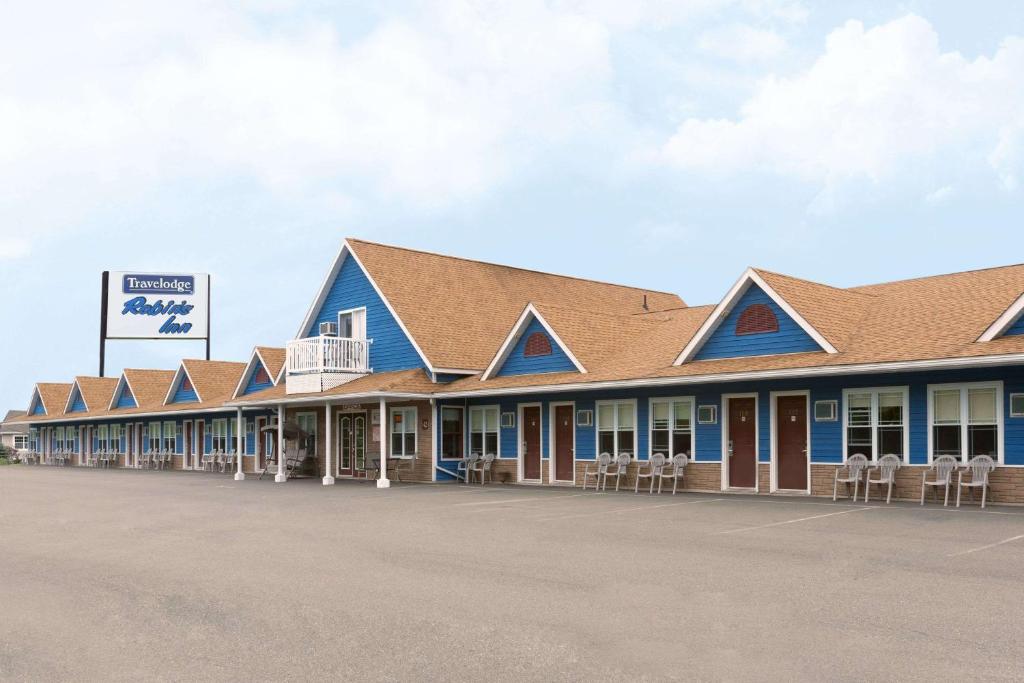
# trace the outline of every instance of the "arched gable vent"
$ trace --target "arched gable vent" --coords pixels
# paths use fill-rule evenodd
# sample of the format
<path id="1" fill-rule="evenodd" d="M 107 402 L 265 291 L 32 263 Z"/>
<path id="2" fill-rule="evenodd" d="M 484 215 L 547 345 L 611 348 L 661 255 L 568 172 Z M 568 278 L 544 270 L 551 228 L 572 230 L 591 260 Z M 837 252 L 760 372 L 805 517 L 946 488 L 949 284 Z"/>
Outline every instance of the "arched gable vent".
<path id="1" fill-rule="evenodd" d="M 256 384 L 265 384 L 271 382 L 269 375 L 264 367 L 261 364 L 254 373 L 252 381 Z"/>
<path id="2" fill-rule="evenodd" d="M 528 357 L 550 355 L 552 354 L 552 349 L 551 342 L 543 332 L 535 331 L 527 338 L 524 350 L 524 356 Z"/>
<path id="3" fill-rule="evenodd" d="M 179 386 L 180 391 L 187 392 L 194 390 L 193 386 L 187 374 L 182 379 Z"/>
<path id="4" fill-rule="evenodd" d="M 777 317 L 767 304 L 758 303 L 752 304 L 742 311 L 736 322 L 736 335 L 742 335 L 777 332 L 779 328 Z"/>

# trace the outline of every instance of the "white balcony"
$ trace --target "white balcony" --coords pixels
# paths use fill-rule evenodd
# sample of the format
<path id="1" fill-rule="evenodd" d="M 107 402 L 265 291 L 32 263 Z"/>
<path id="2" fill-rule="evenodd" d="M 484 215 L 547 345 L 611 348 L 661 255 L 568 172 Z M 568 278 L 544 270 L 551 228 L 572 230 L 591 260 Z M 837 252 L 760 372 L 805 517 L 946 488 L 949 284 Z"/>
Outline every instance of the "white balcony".
<path id="1" fill-rule="evenodd" d="M 288 394 L 316 392 L 328 390 L 371 372 L 369 365 L 369 346 L 372 340 L 320 336 L 289 341 L 286 347 L 286 389 Z"/>

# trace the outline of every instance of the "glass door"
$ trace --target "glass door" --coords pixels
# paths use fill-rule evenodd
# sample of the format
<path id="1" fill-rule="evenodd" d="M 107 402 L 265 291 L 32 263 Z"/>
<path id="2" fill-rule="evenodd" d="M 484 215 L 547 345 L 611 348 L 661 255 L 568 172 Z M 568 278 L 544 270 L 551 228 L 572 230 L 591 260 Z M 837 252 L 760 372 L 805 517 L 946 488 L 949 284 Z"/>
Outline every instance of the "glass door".
<path id="1" fill-rule="evenodd" d="M 365 465 L 366 413 L 357 414 L 339 414 L 338 419 L 338 440 L 337 447 L 339 476 L 359 476 L 364 473 Z"/>

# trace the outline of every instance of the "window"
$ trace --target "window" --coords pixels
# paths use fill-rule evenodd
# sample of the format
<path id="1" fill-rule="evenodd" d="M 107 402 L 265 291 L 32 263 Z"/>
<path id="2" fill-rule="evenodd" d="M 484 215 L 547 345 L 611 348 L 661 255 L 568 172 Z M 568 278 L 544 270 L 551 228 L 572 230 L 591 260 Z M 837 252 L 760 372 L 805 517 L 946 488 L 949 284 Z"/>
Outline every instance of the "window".
<path id="1" fill-rule="evenodd" d="M 845 413 L 845 457 L 863 453 L 870 461 L 876 461 L 882 456 L 892 454 L 906 460 L 908 453 L 908 436 L 907 417 L 909 400 L 907 387 L 895 387 L 875 389 L 853 389 L 844 391 Z"/>
<path id="2" fill-rule="evenodd" d="M 735 331 L 736 335 L 744 335 L 777 332 L 779 328 L 777 319 L 771 308 L 765 304 L 752 304 L 743 310 L 737 319 Z"/>
<path id="3" fill-rule="evenodd" d="M 441 407 L 441 459 L 458 460 L 464 458 L 464 410 L 459 407 Z"/>
<path id="4" fill-rule="evenodd" d="M 1002 383 L 978 383 L 962 385 L 941 385 L 929 387 L 930 458 L 948 454 L 964 462 L 977 455 L 988 455 L 998 462 L 1001 457 L 1000 434 L 1002 413 Z"/>
<path id="5" fill-rule="evenodd" d="M 814 413 L 815 421 L 820 422 L 831 422 L 837 420 L 837 401 L 833 400 L 822 400 L 814 402 Z"/>
<path id="6" fill-rule="evenodd" d="M 97 443 L 99 451 L 105 451 L 109 450 L 109 429 L 107 425 L 99 425 L 97 428 Z"/>
<path id="7" fill-rule="evenodd" d="M 698 424 L 717 424 L 717 405 L 703 405 L 699 406 L 697 416 Z"/>
<path id="8" fill-rule="evenodd" d="M 1016 418 L 1020 417 L 1024 417 L 1024 393 L 1016 393 L 1010 395 L 1010 417 Z"/>
<path id="9" fill-rule="evenodd" d="M 317 453 L 317 414 L 314 412 L 297 413 L 297 420 L 299 428 L 308 434 L 306 444 L 307 454 L 316 457 Z"/>
<path id="10" fill-rule="evenodd" d="M 55 428 L 55 441 L 57 449 L 63 449 L 65 441 L 65 429 L 62 425 Z"/>
<path id="11" fill-rule="evenodd" d="M 515 424 L 516 414 L 513 412 L 505 412 L 501 414 L 501 428 L 514 428 Z"/>
<path id="12" fill-rule="evenodd" d="M 678 454 L 693 455 L 693 437 L 694 403 L 692 398 L 682 398 L 680 399 L 660 399 L 651 401 L 651 453 L 661 453 L 668 458 Z"/>
<path id="13" fill-rule="evenodd" d="M 212 426 L 212 451 L 228 452 L 229 448 L 229 438 L 228 419 L 213 419 Z"/>
<path id="14" fill-rule="evenodd" d="M 28 444 L 29 438 L 27 435 L 20 435 L 16 434 L 14 437 L 14 448 L 17 450 L 24 450 L 28 448 Z"/>
<path id="15" fill-rule="evenodd" d="M 114 424 L 109 426 L 109 450 L 116 452 L 120 452 L 121 448 L 120 440 L 121 438 L 121 425 Z"/>
<path id="16" fill-rule="evenodd" d="M 610 453 L 613 457 L 623 453 L 628 453 L 635 456 L 636 439 L 635 422 L 635 401 L 619 401 L 597 402 L 597 445 L 598 453 Z"/>
<path id="17" fill-rule="evenodd" d="M 360 339 L 366 339 L 366 308 L 362 308 L 339 312 L 338 319 L 339 337 L 343 338 Z"/>
<path id="18" fill-rule="evenodd" d="M 149 422 L 148 449 L 151 452 L 158 452 L 160 449 L 160 422 Z"/>
<path id="19" fill-rule="evenodd" d="M 577 425 L 583 427 L 589 427 L 593 425 L 593 410 L 579 410 L 577 413 Z"/>
<path id="20" fill-rule="evenodd" d="M 470 453 L 499 455 L 499 407 L 471 407 L 469 415 L 470 427 Z"/>
<path id="21" fill-rule="evenodd" d="M 75 449 L 74 438 L 75 436 L 76 428 L 72 427 L 68 427 L 65 432 L 64 449 L 67 452 L 73 452 Z"/>
<path id="22" fill-rule="evenodd" d="M 539 331 L 535 331 L 527 338 L 524 349 L 524 356 L 528 357 L 550 355 L 552 354 L 552 348 L 551 343 L 547 335 Z"/>
<path id="23" fill-rule="evenodd" d="M 391 408 L 391 424 L 389 434 L 391 441 L 391 457 L 413 457 L 416 452 L 417 409 L 413 407 Z"/>
<path id="24" fill-rule="evenodd" d="M 177 451 L 176 440 L 176 424 L 172 421 L 167 421 L 163 423 L 162 440 L 162 450 L 169 453 L 174 453 Z"/>

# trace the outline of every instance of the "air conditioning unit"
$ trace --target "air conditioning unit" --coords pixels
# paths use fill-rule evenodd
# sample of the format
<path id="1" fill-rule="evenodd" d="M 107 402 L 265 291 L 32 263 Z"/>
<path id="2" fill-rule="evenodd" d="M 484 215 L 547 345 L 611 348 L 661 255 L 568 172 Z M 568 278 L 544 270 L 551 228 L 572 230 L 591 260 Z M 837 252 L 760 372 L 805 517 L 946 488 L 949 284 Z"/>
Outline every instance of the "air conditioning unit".
<path id="1" fill-rule="evenodd" d="M 338 324 L 335 322 L 321 322 L 319 326 L 319 332 L 320 336 L 329 336 L 336 337 L 338 334 Z"/>

